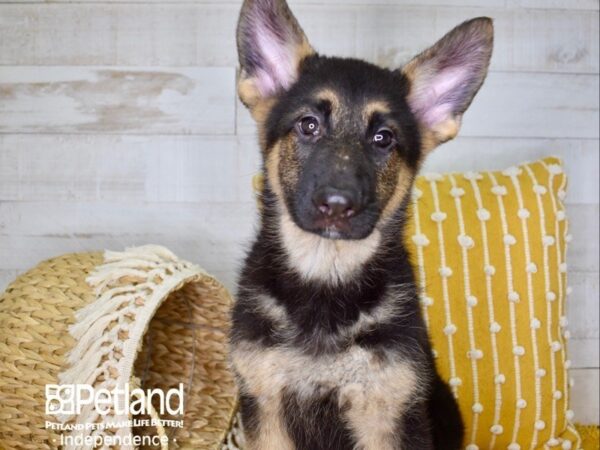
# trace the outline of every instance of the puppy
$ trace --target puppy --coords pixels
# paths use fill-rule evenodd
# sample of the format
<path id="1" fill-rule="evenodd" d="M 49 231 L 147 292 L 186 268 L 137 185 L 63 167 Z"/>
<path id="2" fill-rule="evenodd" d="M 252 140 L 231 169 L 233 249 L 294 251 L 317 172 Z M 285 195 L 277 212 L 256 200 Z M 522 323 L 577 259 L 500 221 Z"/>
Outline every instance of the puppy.
<path id="1" fill-rule="evenodd" d="M 459 25 L 434 45 L 397 70 L 384 69 L 360 60 L 329 57 L 316 54 L 284 0 L 246 0 L 242 7 L 237 34 L 240 65 L 239 96 L 257 122 L 265 177 L 260 228 L 241 273 L 237 300 L 232 314 L 231 357 L 239 388 L 242 419 L 249 450 L 327 450 L 458 449 L 462 445 L 463 427 L 458 407 L 449 388 L 437 374 L 419 304 L 413 271 L 401 238 L 413 181 L 425 156 L 437 145 L 455 137 L 459 130 L 462 116 L 485 79 L 492 51 L 493 29 L 490 18 L 477 18 Z"/>

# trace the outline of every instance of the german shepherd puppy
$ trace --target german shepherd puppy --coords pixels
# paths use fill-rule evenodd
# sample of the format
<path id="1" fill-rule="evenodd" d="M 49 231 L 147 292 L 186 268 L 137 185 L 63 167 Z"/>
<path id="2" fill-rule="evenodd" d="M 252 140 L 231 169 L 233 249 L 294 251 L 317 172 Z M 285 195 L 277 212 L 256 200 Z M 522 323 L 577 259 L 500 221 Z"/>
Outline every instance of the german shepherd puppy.
<path id="1" fill-rule="evenodd" d="M 245 261 L 232 317 L 231 356 L 240 392 L 241 413 L 249 450 L 326 450 L 459 449 L 462 443 L 463 425 L 455 398 L 437 374 L 408 255 L 401 239 L 412 184 L 425 156 L 436 146 L 456 136 L 462 116 L 485 79 L 492 51 L 493 29 L 490 18 L 477 18 L 463 23 L 400 69 L 390 71 L 359 60 L 320 56 L 314 51 L 284 0 L 244 0 L 236 36 L 240 59 L 239 95 L 257 122 L 264 165 L 265 184 L 262 200 L 260 231 Z"/>

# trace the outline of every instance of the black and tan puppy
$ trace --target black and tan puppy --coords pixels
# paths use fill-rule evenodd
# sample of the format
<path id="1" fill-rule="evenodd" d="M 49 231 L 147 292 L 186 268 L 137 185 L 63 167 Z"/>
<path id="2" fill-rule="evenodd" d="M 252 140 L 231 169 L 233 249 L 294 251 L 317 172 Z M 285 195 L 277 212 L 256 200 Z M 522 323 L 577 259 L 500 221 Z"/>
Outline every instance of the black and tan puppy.
<path id="1" fill-rule="evenodd" d="M 477 18 L 462 24 L 399 70 L 386 70 L 362 61 L 321 56 L 313 50 L 284 0 L 246 0 L 242 9 L 237 36 L 241 69 L 238 94 L 257 122 L 264 161 L 265 185 L 260 229 L 241 274 L 231 336 L 231 354 L 240 389 L 242 418 L 250 450 L 321 450 L 457 449 L 461 446 L 463 427 L 457 405 L 450 391 L 436 373 L 427 332 L 422 319 L 411 266 L 401 238 L 412 183 L 425 156 L 433 148 L 457 135 L 462 116 L 485 78 L 492 50 L 493 30 L 490 18 Z"/>

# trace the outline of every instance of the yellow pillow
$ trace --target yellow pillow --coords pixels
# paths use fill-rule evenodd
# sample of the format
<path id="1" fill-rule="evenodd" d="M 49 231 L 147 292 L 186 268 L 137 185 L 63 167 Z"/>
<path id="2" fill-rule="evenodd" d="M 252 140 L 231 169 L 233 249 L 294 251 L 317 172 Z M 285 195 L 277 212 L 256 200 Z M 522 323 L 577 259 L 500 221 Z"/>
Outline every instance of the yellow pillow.
<path id="1" fill-rule="evenodd" d="M 439 371 L 451 386 L 458 400 L 466 426 L 465 445 L 467 449 L 530 449 L 550 447 L 579 449 L 581 440 L 571 421 L 573 412 L 569 410 L 569 384 L 565 346 L 567 336 L 565 312 L 566 274 L 565 251 L 568 227 L 562 200 L 565 194 L 566 178 L 559 159 L 549 158 L 503 171 L 456 174 L 426 174 L 417 178 L 406 240 L 414 260 L 425 318 L 429 327 Z"/>
<path id="2" fill-rule="evenodd" d="M 576 425 L 577 430 L 581 437 L 582 441 L 582 447 L 586 450 L 600 450 L 600 428 L 596 425 Z"/>

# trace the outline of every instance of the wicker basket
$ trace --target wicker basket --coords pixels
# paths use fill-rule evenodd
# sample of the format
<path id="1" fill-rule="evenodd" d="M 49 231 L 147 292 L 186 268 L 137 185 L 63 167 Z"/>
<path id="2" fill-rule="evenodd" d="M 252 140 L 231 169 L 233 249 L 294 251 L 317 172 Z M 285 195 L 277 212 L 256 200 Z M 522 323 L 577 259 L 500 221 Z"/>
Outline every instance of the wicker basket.
<path id="1" fill-rule="evenodd" d="M 140 436 L 157 433 L 169 437 L 169 448 L 194 449 L 220 449 L 232 422 L 236 405 L 236 393 L 227 362 L 228 315 L 232 300 L 226 289 L 199 267 L 181 260 L 163 247 L 148 246 L 129 249 L 124 252 L 70 254 L 44 262 L 15 280 L 0 298 L 0 449 L 58 449 L 67 436 L 83 435 Z M 46 415 L 46 384 L 88 384 L 97 388 L 115 388 L 130 382 L 144 389 L 168 389 L 184 385 L 184 417 L 173 417 L 163 414 L 160 418 L 182 421 L 183 426 L 138 428 L 127 426 L 116 429 L 54 431 L 46 428 L 46 421 L 70 424 L 100 423 L 121 418 L 113 410 L 106 416 L 98 416 L 94 409 L 84 407 L 80 414 Z M 93 448 L 93 446 L 64 444 L 61 448 Z M 150 407 L 150 415 L 155 418 L 157 413 Z M 123 444 L 122 449 L 136 447 Z"/>

